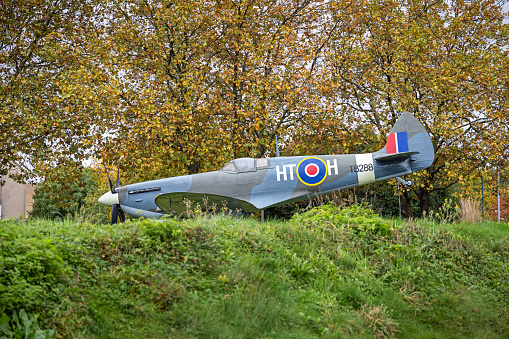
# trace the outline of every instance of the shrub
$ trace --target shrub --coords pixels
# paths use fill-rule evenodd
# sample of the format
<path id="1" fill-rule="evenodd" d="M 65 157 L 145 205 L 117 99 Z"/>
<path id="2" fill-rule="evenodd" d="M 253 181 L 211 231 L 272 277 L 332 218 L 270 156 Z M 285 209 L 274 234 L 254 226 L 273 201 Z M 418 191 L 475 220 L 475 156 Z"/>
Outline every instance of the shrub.
<path id="1" fill-rule="evenodd" d="M 53 290 L 60 283 L 67 273 L 64 263 L 51 239 L 25 238 L 19 234 L 19 228 L 10 226 L 10 224 L 3 222 L 0 234 L 0 263 L 2 263 L 2 273 L 0 277 L 0 309 L 18 309 L 23 307 L 31 311 L 41 306 L 49 291 Z"/>
<path id="2" fill-rule="evenodd" d="M 88 193 L 96 189 L 97 185 L 93 176 L 92 170 L 82 168 L 81 165 L 77 165 L 73 168 L 56 169 L 54 173 L 44 179 L 45 180 L 35 188 L 33 209 L 31 213 L 31 217 L 43 218 L 52 220 L 65 218 L 67 216 L 73 216 L 80 211 L 80 208 L 84 205 Z"/>
<path id="3" fill-rule="evenodd" d="M 307 212 L 301 214 L 297 213 L 291 218 L 291 222 L 307 224 L 311 225 L 316 224 L 332 224 L 344 228 L 351 228 L 357 234 L 363 234 L 367 232 L 375 234 L 388 235 L 391 233 L 391 225 L 390 221 L 384 219 L 379 216 L 370 209 L 367 204 L 359 204 L 348 207 L 335 206 L 331 203 L 313 208 Z"/>

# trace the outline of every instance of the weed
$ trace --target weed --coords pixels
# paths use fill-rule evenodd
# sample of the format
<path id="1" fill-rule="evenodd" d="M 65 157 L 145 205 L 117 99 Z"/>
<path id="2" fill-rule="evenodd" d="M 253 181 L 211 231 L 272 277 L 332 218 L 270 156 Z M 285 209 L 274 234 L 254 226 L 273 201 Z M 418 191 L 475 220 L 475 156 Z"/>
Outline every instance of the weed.
<path id="1" fill-rule="evenodd" d="M 427 214 L 423 213 L 423 219 L 427 220 L 439 222 L 441 224 L 451 223 L 455 221 L 460 217 L 461 213 L 460 207 L 458 206 L 458 202 L 456 199 L 446 198 L 442 205 L 435 211 L 431 210 Z"/>
<path id="2" fill-rule="evenodd" d="M 55 330 L 41 330 L 37 322 L 37 315 L 31 314 L 27 314 L 23 308 L 19 312 L 13 311 L 11 317 L 4 313 L 0 317 L 0 335 L 3 335 L 2 338 L 21 338 L 30 339 L 34 338 L 38 339 L 55 338 Z"/>
<path id="3" fill-rule="evenodd" d="M 419 292 L 416 291 L 407 283 L 405 281 L 399 289 L 399 292 L 402 299 L 407 302 L 413 306 L 417 306 L 421 305 L 419 302 Z"/>
<path id="4" fill-rule="evenodd" d="M 366 324 L 371 330 L 375 337 L 380 338 L 392 337 L 398 332 L 399 332 L 397 323 L 389 317 L 390 313 L 386 306 L 382 305 L 378 306 L 367 304 L 363 304 L 359 312 L 360 316 L 365 320 Z"/>

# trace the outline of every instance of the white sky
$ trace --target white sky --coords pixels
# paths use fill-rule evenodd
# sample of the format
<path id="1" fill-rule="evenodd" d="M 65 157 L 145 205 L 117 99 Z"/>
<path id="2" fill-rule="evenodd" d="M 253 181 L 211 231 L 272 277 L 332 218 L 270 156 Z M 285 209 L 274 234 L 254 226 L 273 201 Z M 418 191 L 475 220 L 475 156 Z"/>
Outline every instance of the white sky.
<path id="1" fill-rule="evenodd" d="M 504 11 L 506 14 L 505 19 L 504 17 L 504 22 L 505 24 L 509 24 L 509 15 L 508 17 L 507 13 L 509 10 L 509 1 L 506 1 L 503 6 Z"/>

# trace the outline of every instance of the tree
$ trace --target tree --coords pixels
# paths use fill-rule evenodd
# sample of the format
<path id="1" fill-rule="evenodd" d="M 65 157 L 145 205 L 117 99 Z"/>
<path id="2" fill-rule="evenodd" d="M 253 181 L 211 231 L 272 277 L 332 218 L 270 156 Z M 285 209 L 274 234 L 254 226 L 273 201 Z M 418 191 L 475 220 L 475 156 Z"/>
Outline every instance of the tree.
<path id="1" fill-rule="evenodd" d="M 306 36 L 316 27 L 317 20 L 323 12 L 321 2 L 307 1 L 221 1 L 218 9 L 216 32 L 219 32 L 215 48 L 218 52 L 215 58 L 217 67 L 217 83 L 212 93 L 216 101 L 221 103 L 218 113 L 225 122 L 233 158 L 245 156 L 263 157 L 271 150 L 276 136 L 316 109 L 312 103 L 319 102 L 312 89 L 313 71 L 307 66 L 312 63 L 314 46 Z"/>
<path id="2" fill-rule="evenodd" d="M 117 120 L 110 134 L 111 138 L 101 146 L 101 158 L 117 159 L 122 155 L 126 155 L 121 162 L 123 167 L 137 169 L 130 181 L 164 176 L 195 173 L 218 168 L 232 157 L 266 155 L 277 133 L 285 126 L 289 126 L 311 109 L 310 98 L 314 97 L 307 84 L 311 78 L 306 65 L 309 60 L 309 46 L 299 41 L 298 36 L 312 29 L 313 19 L 319 11 L 311 8 L 310 1 L 300 2 L 268 1 L 264 2 L 242 1 L 190 2 L 146 1 L 136 2 L 114 1 L 105 3 L 107 10 L 100 21 L 107 22 L 100 33 L 101 39 L 90 37 L 91 62 L 97 58 L 101 66 L 91 67 L 99 71 L 86 77 L 87 81 L 82 83 L 88 93 L 95 93 L 97 100 L 110 100 L 104 106 L 115 112 Z"/>
<path id="3" fill-rule="evenodd" d="M 80 159 L 87 149 L 80 143 L 89 137 L 91 120 L 85 106 L 72 100 L 63 87 L 67 74 L 76 68 L 76 55 L 72 52 L 81 42 L 82 34 L 90 24 L 91 5 L 80 1 L 3 1 L 0 11 L 1 30 L 0 51 L 0 173 L 4 173 L 16 166 L 20 168 L 18 179 L 25 177 L 33 170 L 28 164 L 40 169 L 42 164 L 53 166 L 55 157 Z"/>
<path id="4" fill-rule="evenodd" d="M 410 190 L 418 196 L 422 212 L 429 209 L 431 191 L 443 190 L 462 179 L 464 175 L 491 157 L 501 155 L 506 148 L 508 116 L 507 93 L 507 25 L 502 24 L 503 14 L 498 3 L 491 1 L 468 2 L 458 1 L 453 2 L 437 1 L 432 2 L 388 0 L 384 1 L 361 1 L 345 10 L 334 3 L 330 3 L 331 19 L 328 25 L 331 29 L 330 43 L 323 53 L 324 63 L 322 67 L 324 82 L 332 86 L 322 92 L 337 105 L 335 112 L 340 119 L 371 124 L 378 132 L 380 147 L 385 141 L 385 137 L 400 112 L 406 111 L 414 113 L 422 122 L 431 135 L 436 155 L 433 165 L 428 169 L 414 175 L 416 185 Z M 410 191 L 404 191 L 405 200 L 410 200 Z"/>

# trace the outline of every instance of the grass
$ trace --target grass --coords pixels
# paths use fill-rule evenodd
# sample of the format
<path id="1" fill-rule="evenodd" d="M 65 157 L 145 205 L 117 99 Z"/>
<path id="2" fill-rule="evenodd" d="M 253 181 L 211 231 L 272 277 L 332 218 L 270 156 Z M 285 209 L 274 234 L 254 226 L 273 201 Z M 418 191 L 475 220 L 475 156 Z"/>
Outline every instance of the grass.
<path id="1" fill-rule="evenodd" d="M 470 198 L 460 199 L 460 215 L 459 220 L 470 223 L 478 223 L 482 221 L 481 211 L 479 202 L 475 200 Z"/>
<path id="2" fill-rule="evenodd" d="M 182 221 L 140 221 L 111 226 L 38 220 L 0 223 L 0 313 L 23 309 L 39 316 L 40 328 L 57 330 L 57 337 L 92 338 L 124 337 L 177 338 L 357 338 L 390 337 L 413 338 L 503 338 L 509 336 L 509 277 L 508 246 L 509 226 L 505 224 L 439 224 L 427 221 L 405 222 L 383 219 L 361 206 L 342 210 L 326 205 L 286 222 L 273 220 L 261 224 L 253 219 L 233 219 L 227 216 L 199 217 Z"/>

